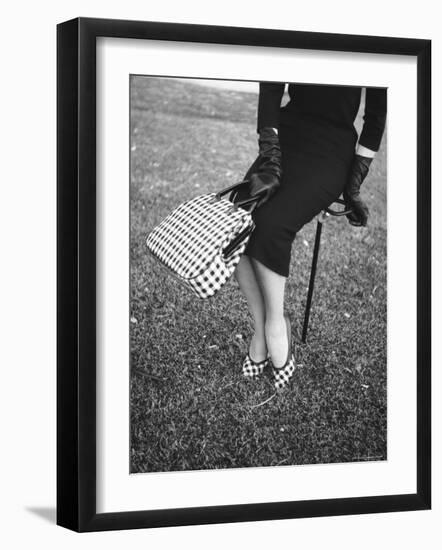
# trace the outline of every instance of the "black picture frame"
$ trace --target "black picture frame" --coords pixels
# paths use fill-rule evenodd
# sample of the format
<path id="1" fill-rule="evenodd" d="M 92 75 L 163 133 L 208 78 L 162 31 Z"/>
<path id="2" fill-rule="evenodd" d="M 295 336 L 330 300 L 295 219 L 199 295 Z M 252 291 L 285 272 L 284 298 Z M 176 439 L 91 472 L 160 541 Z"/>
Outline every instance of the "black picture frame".
<path id="1" fill-rule="evenodd" d="M 57 28 L 57 230 L 57 326 L 57 524 L 79 532 L 169 526 L 402 511 L 430 509 L 431 503 L 431 355 L 430 235 L 431 217 L 431 40 L 245 28 L 83 18 L 60 23 Z M 417 450 L 416 493 L 367 497 L 234 505 L 108 513 L 96 513 L 96 252 L 96 37 L 107 37 L 303 49 L 403 55 L 417 57 L 417 358 Z"/>

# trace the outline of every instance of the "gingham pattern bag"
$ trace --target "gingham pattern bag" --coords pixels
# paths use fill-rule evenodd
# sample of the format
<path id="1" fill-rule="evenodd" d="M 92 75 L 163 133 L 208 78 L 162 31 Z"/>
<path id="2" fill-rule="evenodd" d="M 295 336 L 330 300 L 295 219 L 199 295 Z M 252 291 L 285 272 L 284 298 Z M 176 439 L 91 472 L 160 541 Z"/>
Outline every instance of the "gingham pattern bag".
<path id="1" fill-rule="evenodd" d="M 257 199 L 250 199 L 234 204 L 222 196 L 242 185 L 244 181 L 217 193 L 212 193 L 199 196 L 180 205 L 170 214 L 148 235 L 146 243 L 149 251 L 173 275 L 201 298 L 211 297 L 226 283 L 233 273 L 247 244 L 254 226 L 251 214 Z M 247 204 L 253 205 L 250 211 L 240 208 Z"/>

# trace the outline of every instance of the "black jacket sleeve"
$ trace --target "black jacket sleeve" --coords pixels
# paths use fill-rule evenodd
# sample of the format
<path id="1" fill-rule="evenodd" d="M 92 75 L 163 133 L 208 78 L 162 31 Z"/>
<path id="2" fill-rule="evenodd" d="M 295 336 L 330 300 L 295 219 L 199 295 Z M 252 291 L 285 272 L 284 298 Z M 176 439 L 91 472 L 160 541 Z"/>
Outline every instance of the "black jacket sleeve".
<path id="1" fill-rule="evenodd" d="M 284 93 L 285 83 L 277 83 L 261 82 L 259 86 L 258 117 L 257 115 L 257 131 L 265 127 L 279 128 L 281 101 Z"/>
<path id="2" fill-rule="evenodd" d="M 385 127 L 387 110 L 387 90 L 380 88 L 366 88 L 364 122 L 359 140 L 359 144 L 374 151 L 378 151 Z"/>

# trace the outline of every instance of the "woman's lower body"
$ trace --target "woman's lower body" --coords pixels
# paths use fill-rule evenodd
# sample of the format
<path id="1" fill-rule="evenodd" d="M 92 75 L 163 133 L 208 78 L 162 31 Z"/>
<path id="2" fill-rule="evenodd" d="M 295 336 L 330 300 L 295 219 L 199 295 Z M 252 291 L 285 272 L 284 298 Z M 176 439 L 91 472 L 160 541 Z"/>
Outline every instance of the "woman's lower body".
<path id="1" fill-rule="evenodd" d="M 338 198 L 343 191 L 354 152 L 356 137 L 355 132 L 331 126 L 312 117 L 300 117 L 290 125 L 281 124 L 279 134 L 282 156 L 282 168 L 283 174 L 280 188 L 270 200 L 255 211 L 253 215 L 256 226 L 236 271 L 236 278 L 245 297 L 253 320 L 254 330 L 249 349 L 249 358 L 257 364 L 268 356 L 276 370 L 284 367 L 290 355 L 287 332 L 287 322 L 284 316 L 284 299 L 285 285 L 289 272 L 292 245 L 297 232 L 307 223 Z"/>

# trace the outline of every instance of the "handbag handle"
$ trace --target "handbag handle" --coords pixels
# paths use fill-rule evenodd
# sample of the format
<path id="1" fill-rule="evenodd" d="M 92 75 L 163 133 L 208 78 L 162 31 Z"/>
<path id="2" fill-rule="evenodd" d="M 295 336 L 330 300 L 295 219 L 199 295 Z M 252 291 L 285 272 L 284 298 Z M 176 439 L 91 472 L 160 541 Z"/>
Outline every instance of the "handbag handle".
<path id="1" fill-rule="evenodd" d="M 263 193 L 257 195 L 232 204 L 232 208 L 235 210 L 240 207 L 249 206 L 250 204 L 251 208 L 248 210 L 251 214 L 256 207 L 258 202 L 261 197 L 261 194 L 264 194 L 265 190 L 263 190 Z M 216 200 L 220 200 L 222 196 L 230 192 L 234 191 L 238 189 L 243 185 L 250 182 L 250 180 L 246 179 L 216 193 L 215 198 Z"/>
<path id="2" fill-rule="evenodd" d="M 249 206 L 249 204 L 251 208 L 247 212 L 252 213 L 257 206 L 257 204 L 263 194 L 264 194 L 265 190 L 263 190 L 263 192 L 242 201 L 237 202 L 232 205 L 235 210 L 240 207 Z"/>
<path id="3" fill-rule="evenodd" d="M 235 184 L 224 189 L 216 193 L 216 198 L 219 199 L 224 195 L 239 188 L 244 184 L 249 182 L 248 178 L 240 182 L 236 183 Z"/>

